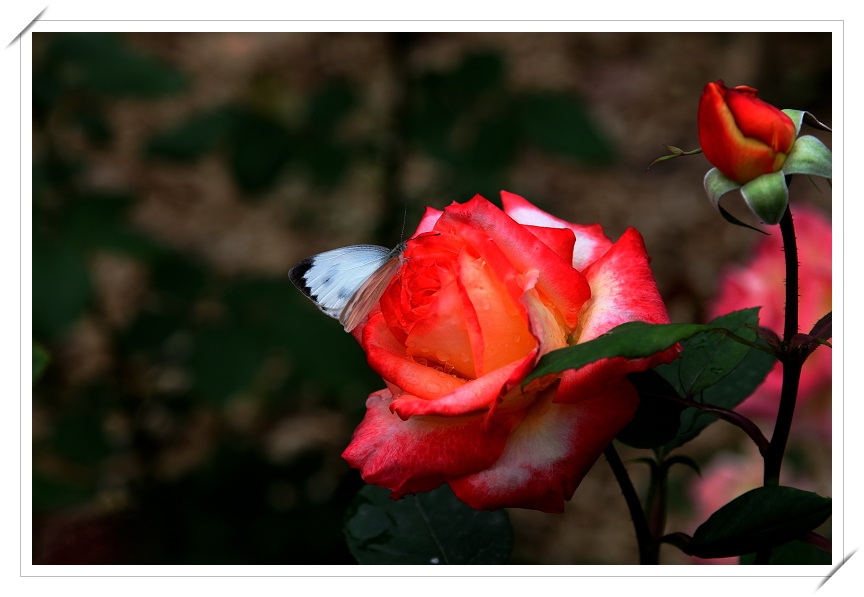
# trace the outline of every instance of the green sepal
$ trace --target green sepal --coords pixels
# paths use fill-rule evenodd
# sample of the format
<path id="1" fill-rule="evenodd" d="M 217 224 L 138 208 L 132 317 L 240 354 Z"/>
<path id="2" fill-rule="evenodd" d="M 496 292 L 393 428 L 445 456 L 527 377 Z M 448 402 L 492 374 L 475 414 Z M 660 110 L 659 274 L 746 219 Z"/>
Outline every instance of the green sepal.
<path id="1" fill-rule="evenodd" d="M 749 225 L 739 220 L 726 210 L 719 204 L 720 198 L 724 195 L 734 190 L 741 189 L 743 186 L 722 174 L 717 168 L 713 168 L 707 172 L 703 181 L 704 188 L 713 207 L 730 223 L 766 234 L 764 231 Z"/>
<path id="2" fill-rule="evenodd" d="M 784 171 L 761 175 L 741 187 L 741 193 L 751 210 L 765 223 L 773 225 L 778 224 L 788 206 L 789 198 L 788 188 L 786 184 Z"/>
<path id="3" fill-rule="evenodd" d="M 762 234 L 768 235 L 770 234 L 760 229 L 745 223 L 735 217 L 718 204 L 717 208 L 720 213 L 724 218 L 728 222 L 738 226 L 747 228 L 753 230 Z"/>
<path id="4" fill-rule="evenodd" d="M 832 152 L 817 138 L 810 136 L 802 136 L 796 140 L 781 170 L 784 175 L 803 174 L 822 177 L 828 179 L 832 179 Z"/>
<path id="5" fill-rule="evenodd" d="M 832 131 L 832 129 L 820 121 L 811 113 L 806 111 L 787 109 L 780 110 L 791 118 L 796 127 L 796 136 L 799 134 L 802 123 L 805 123 L 809 126 L 830 132 Z"/>
<path id="6" fill-rule="evenodd" d="M 722 196 L 731 191 L 741 188 L 741 185 L 727 177 L 716 168 L 713 168 L 706 173 L 703 182 L 704 188 L 713 207 L 719 211 L 719 201 Z"/>

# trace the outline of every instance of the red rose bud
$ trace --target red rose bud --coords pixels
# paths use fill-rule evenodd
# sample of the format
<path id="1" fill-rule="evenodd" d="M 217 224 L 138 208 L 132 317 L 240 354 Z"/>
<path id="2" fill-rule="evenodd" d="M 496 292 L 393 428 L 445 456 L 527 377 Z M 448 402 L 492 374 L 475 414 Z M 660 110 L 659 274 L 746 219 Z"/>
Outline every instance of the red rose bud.
<path id="1" fill-rule="evenodd" d="M 701 96 L 698 114 L 699 138 L 704 155 L 720 172 L 737 183 L 744 184 L 762 175 L 780 171 L 795 140 L 797 129 L 791 118 L 777 108 L 759 99 L 755 89 L 745 86 L 727 89 L 722 80 L 707 84 Z"/>

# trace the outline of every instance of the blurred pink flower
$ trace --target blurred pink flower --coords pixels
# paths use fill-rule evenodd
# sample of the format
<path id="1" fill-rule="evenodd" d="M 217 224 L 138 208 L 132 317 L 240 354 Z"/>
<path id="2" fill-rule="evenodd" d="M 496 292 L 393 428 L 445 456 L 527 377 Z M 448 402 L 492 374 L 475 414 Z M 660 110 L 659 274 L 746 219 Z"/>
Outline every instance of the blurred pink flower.
<path id="1" fill-rule="evenodd" d="M 781 237 L 778 227 L 765 227 L 771 234 L 760 239 L 748 264 L 728 266 L 721 274 L 719 295 L 709 308 L 711 318 L 746 307 L 761 306 L 759 325 L 770 328 L 782 336 L 785 300 L 784 295 L 785 268 Z M 807 333 L 819 319 L 832 310 L 832 295 L 831 252 L 832 232 L 830 219 L 812 207 L 796 206 L 793 213 L 799 256 L 799 331 Z M 831 348 L 819 347 L 805 362 L 802 372 L 793 430 L 817 432 L 824 439 L 830 441 L 831 433 Z M 781 366 L 778 362 L 761 387 L 737 408 L 744 415 L 773 422 L 776 417 L 782 381 Z"/>

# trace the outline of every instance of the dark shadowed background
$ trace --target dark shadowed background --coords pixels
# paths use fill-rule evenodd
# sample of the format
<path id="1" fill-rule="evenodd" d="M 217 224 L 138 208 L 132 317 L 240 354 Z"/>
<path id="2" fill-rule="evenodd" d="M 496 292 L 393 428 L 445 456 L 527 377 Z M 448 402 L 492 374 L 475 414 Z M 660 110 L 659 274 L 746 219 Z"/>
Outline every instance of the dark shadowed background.
<path id="1" fill-rule="evenodd" d="M 342 535 L 343 513 L 363 482 L 339 457 L 364 413 L 365 396 L 383 386 L 354 340 L 299 293 L 286 277 L 290 266 L 310 254 L 353 243 L 395 244 L 415 227 L 426 205 L 441 208 L 479 193 L 497 203 L 500 189 L 519 194 L 560 218 L 584 224 L 598 222 L 613 241 L 630 225 L 643 233 L 659 287 L 674 322 L 702 322 L 722 264 L 744 259 L 758 234 L 726 224 L 707 202 L 701 181 L 710 166 L 701 154 L 646 167 L 669 146 L 697 148 L 696 112 L 700 93 L 708 80 L 757 87 L 761 98 L 781 108 L 804 109 L 831 125 L 831 34 L 688 33 L 377 34 L 35 33 L 33 37 L 33 312 L 34 364 L 41 372 L 33 387 L 33 563 L 353 564 Z M 601 458 L 562 516 L 511 509 L 516 539 L 512 564 L 637 563 L 636 543 L 621 493 Z M 716 424 L 688 449 L 697 461 L 720 446 L 735 452 L 741 434 Z M 831 214 L 831 187 L 795 177 L 792 202 L 810 203 Z M 684 471 L 673 477 L 671 525 L 687 517 Z M 830 494 L 830 447 L 821 446 L 822 465 L 812 467 L 823 495 Z M 756 220 L 732 194 L 723 204 L 742 220 Z M 664 562 L 687 562 L 671 548 L 664 549 Z M 631 465 L 638 486 L 646 471 Z M 810 131 L 830 146 L 831 134 Z"/>

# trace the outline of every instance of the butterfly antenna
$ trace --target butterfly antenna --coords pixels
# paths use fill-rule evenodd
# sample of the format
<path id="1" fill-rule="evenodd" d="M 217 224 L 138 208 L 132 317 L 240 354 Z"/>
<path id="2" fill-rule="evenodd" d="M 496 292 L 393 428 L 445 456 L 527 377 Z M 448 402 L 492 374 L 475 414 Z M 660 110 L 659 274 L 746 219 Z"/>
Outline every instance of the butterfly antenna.
<path id="1" fill-rule="evenodd" d="M 405 226 L 407 219 L 408 204 L 406 202 L 403 217 L 403 222 L 402 229 L 400 233 L 400 244 L 404 239 L 404 232 Z"/>

